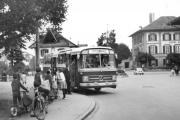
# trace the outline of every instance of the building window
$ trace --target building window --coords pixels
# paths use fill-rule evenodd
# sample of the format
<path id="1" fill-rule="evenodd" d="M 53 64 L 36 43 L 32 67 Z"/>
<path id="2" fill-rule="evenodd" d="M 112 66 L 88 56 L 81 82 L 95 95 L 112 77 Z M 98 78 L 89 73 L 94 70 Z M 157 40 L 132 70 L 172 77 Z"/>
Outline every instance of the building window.
<path id="1" fill-rule="evenodd" d="M 149 54 L 157 54 L 157 46 L 156 45 L 153 45 L 149 46 Z"/>
<path id="2" fill-rule="evenodd" d="M 129 62 L 125 62 L 125 68 L 129 68 Z"/>
<path id="3" fill-rule="evenodd" d="M 174 45 L 174 53 L 180 53 L 180 45 Z"/>
<path id="4" fill-rule="evenodd" d="M 171 34 L 170 33 L 167 33 L 163 34 L 163 40 L 166 41 L 170 41 L 171 39 Z"/>
<path id="5" fill-rule="evenodd" d="M 42 57 L 49 52 L 48 49 L 42 49 L 41 51 L 41 55 Z"/>
<path id="6" fill-rule="evenodd" d="M 156 61 L 156 66 L 158 66 L 158 59 L 154 60 Z"/>
<path id="7" fill-rule="evenodd" d="M 168 54 L 172 52 L 172 49 L 170 45 L 164 45 L 163 48 L 163 52 L 164 54 Z"/>
<path id="8" fill-rule="evenodd" d="M 166 59 L 163 59 L 163 66 L 165 66 L 167 62 Z"/>
<path id="9" fill-rule="evenodd" d="M 157 41 L 157 35 L 154 33 L 152 33 L 148 35 L 148 41 Z"/>
<path id="10" fill-rule="evenodd" d="M 175 33 L 173 36 L 174 40 L 179 41 L 180 41 L 180 33 Z"/>

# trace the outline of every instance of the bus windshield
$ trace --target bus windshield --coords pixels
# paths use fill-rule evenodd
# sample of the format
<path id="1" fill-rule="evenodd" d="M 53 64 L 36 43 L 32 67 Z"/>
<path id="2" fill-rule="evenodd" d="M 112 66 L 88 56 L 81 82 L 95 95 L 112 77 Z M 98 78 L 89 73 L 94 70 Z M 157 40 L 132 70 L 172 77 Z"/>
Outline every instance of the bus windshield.
<path id="1" fill-rule="evenodd" d="M 114 54 L 82 54 L 81 59 L 82 57 L 81 64 L 82 62 L 81 67 L 82 68 L 103 68 L 107 67 L 109 68 L 113 68 L 115 67 L 115 63 Z"/>

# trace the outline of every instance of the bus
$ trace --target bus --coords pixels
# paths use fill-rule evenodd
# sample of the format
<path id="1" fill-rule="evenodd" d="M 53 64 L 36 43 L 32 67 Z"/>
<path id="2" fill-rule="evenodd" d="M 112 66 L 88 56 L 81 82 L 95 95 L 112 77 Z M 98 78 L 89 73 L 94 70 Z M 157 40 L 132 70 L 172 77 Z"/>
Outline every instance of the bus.
<path id="1" fill-rule="evenodd" d="M 116 85 L 117 79 L 117 68 L 115 62 L 115 54 L 111 47 L 103 47 L 97 46 L 99 47 L 86 47 L 72 48 L 68 50 L 60 50 L 57 56 L 57 59 L 61 60 L 61 62 L 66 66 L 62 66 L 62 67 L 66 67 L 69 69 L 71 78 L 72 88 L 93 88 L 97 91 L 100 91 L 102 87 L 103 88 L 108 87 L 112 88 L 116 88 L 117 84 Z"/>
<path id="2" fill-rule="evenodd" d="M 59 51 L 57 52 L 49 53 L 44 55 L 43 59 L 41 61 L 42 65 L 41 63 L 41 67 L 44 73 L 48 70 L 51 70 L 53 73 L 54 68 L 58 69 L 59 68 L 65 68 L 67 63 L 66 62 L 66 56 L 63 55 L 65 54 L 59 54 L 62 53 L 62 49 L 60 53 Z M 64 49 L 63 50 L 64 52 Z"/>

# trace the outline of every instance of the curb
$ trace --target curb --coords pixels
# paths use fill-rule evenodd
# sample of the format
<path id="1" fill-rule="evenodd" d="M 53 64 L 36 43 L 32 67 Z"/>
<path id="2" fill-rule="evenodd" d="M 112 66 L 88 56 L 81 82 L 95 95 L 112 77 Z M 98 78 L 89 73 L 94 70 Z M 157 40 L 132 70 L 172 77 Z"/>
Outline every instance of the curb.
<path id="1" fill-rule="evenodd" d="M 91 102 L 88 108 L 85 112 L 80 115 L 79 114 L 79 118 L 78 116 L 75 120 L 84 120 L 94 111 L 96 107 L 96 103 L 93 99 L 89 97 L 91 101 Z"/>

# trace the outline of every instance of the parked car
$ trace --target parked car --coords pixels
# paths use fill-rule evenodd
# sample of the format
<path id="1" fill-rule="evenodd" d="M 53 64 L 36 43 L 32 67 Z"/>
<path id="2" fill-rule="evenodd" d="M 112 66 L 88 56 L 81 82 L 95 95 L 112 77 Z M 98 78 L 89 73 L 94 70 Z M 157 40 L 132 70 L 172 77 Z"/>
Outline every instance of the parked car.
<path id="1" fill-rule="evenodd" d="M 126 72 L 124 70 L 120 69 L 118 69 L 117 72 L 118 75 L 123 76 L 128 76 Z"/>
<path id="2" fill-rule="evenodd" d="M 136 68 L 134 72 L 134 75 L 139 75 L 137 74 L 141 75 L 144 75 L 144 72 L 142 68 Z"/>

